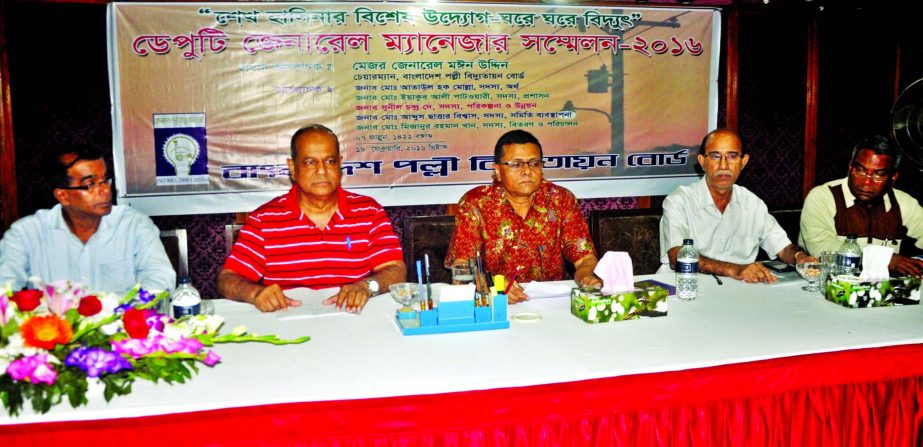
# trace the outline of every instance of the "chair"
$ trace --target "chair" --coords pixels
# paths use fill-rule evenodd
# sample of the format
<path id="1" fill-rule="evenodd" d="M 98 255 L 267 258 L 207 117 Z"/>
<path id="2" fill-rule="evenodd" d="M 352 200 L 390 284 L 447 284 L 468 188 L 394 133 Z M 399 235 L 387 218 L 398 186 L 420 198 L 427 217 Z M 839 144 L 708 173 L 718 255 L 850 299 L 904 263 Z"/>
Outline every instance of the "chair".
<path id="1" fill-rule="evenodd" d="M 634 274 L 639 275 L 656 273 L 660 266 L 659 224 L 663 209 L 657 208 L 646 208 L 644 209 L 614 210 L 592 210 L 590 217 L 590 230 L 600 259 L 607 251 L 627 251 L 632 259 Z"/>
<path id="2" fill-rule="evenodd" d="M 800 230 L 800 224 L 801 208 L 794 208 L 784 207 L 770 209 L 769 213 L 773 216 L 785 231 L 789 238 L 793 243 L 797 243 Z"/>
<path id="3" fill-rule="evenodd" d="M 773 216 L 779 224 L 785 231 L 789 239 L 793 244 L 797 244 L 800 228 L 800 223 L 801 209 L 788 207 L 774 207 L 769 210 L 769 214 Z M 770 255 L 760 248 L 757 260 L 765 260 L 770 259 Z M 774 256 L 778 253 L 773 253 L 772 256 Z"/>
<path id="4" fill-rule="evenodd" d="M 441 216 L 431 216 L 409 217 L 403 219 L 403 230 L 402 245 L 404 253 L 404 260 L 407 267 L 407 282 L 417 282 L 415 261 L 424 259 L 425 255 L 429 254 L 431 281 L 435 283 L 451 283 L 451 272 L 444 267 L 445 259 L 455 228 L 455 216 Z"/>
<path id="5" fill-rule="evenodd" d="M 240 231 L 244 224 L 229 224 L 225 226 L 225 258 L 229 255 L 233 246 L 237 239 Z"/>
<path id="6" fill-rule="evenodd" d="M 188 265 L 188 256 L 187 233 L 186 229 L 176 229 L 172 230 L 160 231 L 160 238 L 168 257 L 170 260 L 178 279 L 189 276 Z"/>

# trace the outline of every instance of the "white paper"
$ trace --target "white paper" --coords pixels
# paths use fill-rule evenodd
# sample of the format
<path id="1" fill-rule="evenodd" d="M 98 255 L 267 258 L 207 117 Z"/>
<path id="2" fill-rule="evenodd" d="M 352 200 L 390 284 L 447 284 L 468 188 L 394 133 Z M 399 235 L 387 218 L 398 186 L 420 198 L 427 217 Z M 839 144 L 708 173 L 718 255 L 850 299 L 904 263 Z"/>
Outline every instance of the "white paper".
<path id="1" fill-rule="evenodd" d="M 452 285 L 444 284 L 437 289 L 433 283 L 433 292 L 436 297 L 438 297 L 438 302 L 472 301 L 474 298 L 476 287 L 474 284 L 458 285 Z"/>
<path id="2" fill-rule="evenodd" d="M 524 283 L 524 293 L 531 299 L 557 298 L 566 297 L 570 297 L 573 284 L 547 283 L 532 281 L 534 282 Z"/>
<path id="3" fill-rule="evenodd" d="M 321 289 L 295 288 L 284 291 L 284 294 L 288 297 L 295 300 L 301 301 L 301 306 L 295 307 L 290 306 L 287 310 L 277 312 L 277 317 L 278 321 L 283 321 L 337 315 L 353 315 L 342 309 L 335 308 L 335 304 L 324 305 L 323 301 L 335 295 L 340 291 L 339 287 Z"/>

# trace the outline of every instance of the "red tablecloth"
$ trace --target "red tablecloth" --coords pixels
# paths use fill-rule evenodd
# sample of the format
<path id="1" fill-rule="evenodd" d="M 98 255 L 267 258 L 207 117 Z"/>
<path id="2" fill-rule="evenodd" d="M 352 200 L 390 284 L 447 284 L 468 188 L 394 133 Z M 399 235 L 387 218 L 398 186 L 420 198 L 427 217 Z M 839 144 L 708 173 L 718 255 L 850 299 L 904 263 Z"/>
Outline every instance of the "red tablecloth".
<path id="1" fill-rule="evenodd" d="M 720 445 L 750 446 L 769 445 L 895 446 L 921 445 L 923 424 L 923 345 L 908 345 L 800 356 L 705 368 L 525 387 L 456 393 L 345 401 L 282 404 L 126 419 L 30 424 L 0 427 L 3 446 L 97 445 L 234 445 L 373 446 L 501 446 Z"/>

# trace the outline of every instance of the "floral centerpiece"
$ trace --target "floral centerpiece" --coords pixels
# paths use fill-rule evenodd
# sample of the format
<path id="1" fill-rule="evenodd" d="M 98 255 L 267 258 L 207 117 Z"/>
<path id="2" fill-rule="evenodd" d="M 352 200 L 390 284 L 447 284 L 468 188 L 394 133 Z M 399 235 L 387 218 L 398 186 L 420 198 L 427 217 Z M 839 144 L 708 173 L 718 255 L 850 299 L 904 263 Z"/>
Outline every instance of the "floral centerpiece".
<path id="1" fill-rule="evenodd" d="M 239 327 L 224 335 L 218 334 L 224 318 L 213 315 L 199 315 L 176 320 L 157 312 L 159 302 L 166 296 L 166 292 L 155 296 L 137 286 L 123 297 L 110 293 L 92 293 L 77 284 L 62 281 L 49 284 L 41 289 L 26 289 L 14 292 L 8 286 L 0 292 L 0 400 L 10 415 L 18 415 L 28 400 L 35 412 L 44 413 L 65 399 L 75 408 L 88 402 L 87 391 L 90 379 L 104 386 L 103 395 L 107 401 L 118 395 L 129 395 L 134 380 L 141 379 L 155 382 L 183 383 L 197 372 L 200 363 L 212 367 L 221 361 L 219 355 L 210 349 L 217 343 L 264 342 L 278 345 L 304 343 L 311 337 L 283 340 L 274 335 L 254 335 Z"/>

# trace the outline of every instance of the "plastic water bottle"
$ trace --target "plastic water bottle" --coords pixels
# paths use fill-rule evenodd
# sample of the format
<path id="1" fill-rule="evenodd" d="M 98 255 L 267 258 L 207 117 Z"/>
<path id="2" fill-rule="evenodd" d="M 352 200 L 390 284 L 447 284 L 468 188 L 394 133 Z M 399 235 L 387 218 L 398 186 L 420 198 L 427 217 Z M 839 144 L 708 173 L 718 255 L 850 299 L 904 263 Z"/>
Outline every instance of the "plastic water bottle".
<path id="1" fill-rule="evenodd" d="M 172 295 L 172 316 L 177 319 L 188 315 L 197 315 L 201 313 L 201 298 L 198 290 L 192 286 L 190 279 L 187 277 L 182 277 L 179 281 L 178 285 Z"/>
<path id="2" fill-rule="evenodd" d="M 676 264 L 676 289 L 677 297 L 684 300 L 693 300 L 697 297 L 698 281 L 698 253 L 694 248 L 692 239 L 684 239 L 683 244 L 678 254 Z"/>
<path id="3" fill-rule="evenodd" d="M 837 252 L 837 273 L 841 274 L 859 276 L 861 265 L 862 250 L 856 241 L 857 237 L 855 234 L 848 234 L 846 239 Z"/>

